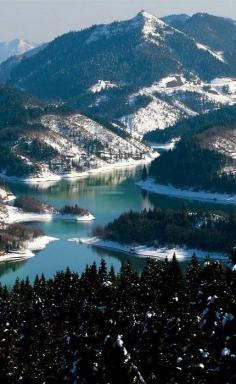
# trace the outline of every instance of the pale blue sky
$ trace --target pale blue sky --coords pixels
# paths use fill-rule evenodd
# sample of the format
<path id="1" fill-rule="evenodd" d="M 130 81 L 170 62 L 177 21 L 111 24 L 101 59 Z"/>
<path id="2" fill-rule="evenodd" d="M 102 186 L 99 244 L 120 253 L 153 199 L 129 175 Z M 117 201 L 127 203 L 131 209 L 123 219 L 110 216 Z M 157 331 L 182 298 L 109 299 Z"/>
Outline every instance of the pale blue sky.
<path id="1" fill-rule="evenodd" d="M 139 11 L 143 9 L 157 16 L 162 16 L 174 13 L 186 13 L 191 14 L 197 12 L 207 12 L 212 14 L 235 18 L 236 20 L 236 0 L 0 0 L 0 41 L 10 40 L 16 37 L 32 40 L 36 42 L 47 41 L 52 39 L 58 35 L 71 30 L 77 30 L 93 24 L 106 23 L 115 20 L 127 19 L 133 16 Z"/>

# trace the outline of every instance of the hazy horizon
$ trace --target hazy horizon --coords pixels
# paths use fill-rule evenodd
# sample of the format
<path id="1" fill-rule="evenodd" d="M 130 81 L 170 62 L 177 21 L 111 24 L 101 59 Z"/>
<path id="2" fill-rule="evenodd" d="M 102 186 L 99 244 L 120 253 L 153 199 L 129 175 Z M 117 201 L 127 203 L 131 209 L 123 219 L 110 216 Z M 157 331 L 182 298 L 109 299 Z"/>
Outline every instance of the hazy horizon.
<path id="1" fill-rule="evenodd" d="M 17 38 L 33 41 L 37 43 L 51 40 L 57 36 L 72 30 L 78 30 L 95 24 L 108 23 L 117 20 L 130 19 L 143 9 L 159 17 L 174 14 L 186 13 L 191 15 L 197 12 L 205 12 L 219 16 L 236 18 L 236 4 L 235 0 L 210 0 L 206 2 L 205 0 L 199 0 L 197 4 L 195 0 L 167 0 L 163 5 L 163 1 L 153 0 L 136 0 L 128 5 L 126 0 L 120 0 L 119 2 L 112 0 L 6 0 L 0 0 L 0 41 L 8 41 Z"/>

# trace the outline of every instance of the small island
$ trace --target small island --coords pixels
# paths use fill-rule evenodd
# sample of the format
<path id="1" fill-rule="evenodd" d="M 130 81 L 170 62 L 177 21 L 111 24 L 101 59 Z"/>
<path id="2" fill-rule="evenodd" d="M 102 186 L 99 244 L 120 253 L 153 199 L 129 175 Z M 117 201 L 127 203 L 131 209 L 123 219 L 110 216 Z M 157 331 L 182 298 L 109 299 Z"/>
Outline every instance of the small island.
<path id="1" fill-rule="evenodd" d="M 95 217 L 86 209 L 81 208 L 76 204 L 73 206 L 65 205 L 64 207 L 60 209 L 57 215 L 58 215 L 64 219 L 68 220 L 73 219 L 74 219 L 77 221 L 91 221 L 95 219 Z"/>

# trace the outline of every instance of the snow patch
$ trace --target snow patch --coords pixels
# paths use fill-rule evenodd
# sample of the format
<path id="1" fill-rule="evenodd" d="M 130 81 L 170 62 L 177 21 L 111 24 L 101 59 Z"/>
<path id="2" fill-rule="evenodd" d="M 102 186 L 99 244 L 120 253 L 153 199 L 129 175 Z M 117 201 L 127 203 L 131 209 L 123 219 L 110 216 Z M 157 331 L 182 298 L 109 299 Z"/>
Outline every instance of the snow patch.
<path id="1" fill-rule="evenodd" d="M 219 51 L 217 52 L 213 50 L 207 46 L 199 43 L 197 41 L 196 44 L 197 48 L 208 52 L 209 53 L 215 58 L 220 61 L 224 63 L 226 63 L 225 58 L 224 60 L 223 52 Z"/>
<path id="2" fill-rule="evenodd" d="M 116 88 L 118 88 L 118 85 L 109 81 L 99 80 L 98 81 L 98 82 L 91 87 L 90 90 L 93 93 L 99 93 L 103 90 L 111 89 Z"/>

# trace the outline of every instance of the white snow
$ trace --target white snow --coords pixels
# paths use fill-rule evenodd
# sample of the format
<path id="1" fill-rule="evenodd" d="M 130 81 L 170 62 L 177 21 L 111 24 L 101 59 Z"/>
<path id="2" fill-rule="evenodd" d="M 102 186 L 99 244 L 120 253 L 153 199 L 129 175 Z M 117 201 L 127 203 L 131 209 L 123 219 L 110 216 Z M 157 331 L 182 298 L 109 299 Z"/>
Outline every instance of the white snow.
<path id="1" fill-rule="evenodd" d="M 236 103 L 236 79 L 230 78 L 218 78 L 209 83 L 204 83 L 197 76 L 192 76 L 192 80 L 187 80 L 182 73 L 176 73 L 163 78 L 158 82 L 153 83 L 151 86 L 142 88 L 137 92 L 130 95 L 127 102 L 131 105 L 135 106 L 136 100 L 139 96 L 146 96 L 150 98 L 150 101 L 146 107 L 140 108 L 132 114 L 124 115 L 120 120 L 126 127 L 128 131 L 134 135 L 141 136 L 147 132 L 158 128 L 163 129 L 175 124 L 181 117 L 195 116 L 199 113 L 187 105 L 188 94 L 195 94 L 196 99 L 201 103 L 203 112 L 208 112 L 209 108 L 209 102 L 215 105 L 215 110 L 222 105 L 232 105 Z M 165 96 L 165 101 L 161 99 Z"/>
<path id="2" fill-rule="evenodd" d="M 0 256 L 0 262 L 12 261 L 17 260 L 22 260 L 30 258 L 34 256 L 35 256 L 35 252 L 43 249 L 51 242 L 58 240 L 57 238 L 46 236 L 40 236 L 42 237 L 34 238 L 25 242 L 21 248 L 22 249 L 9 253 L 8 253 L 2 256 Z"/>
<path id="3" fill-rule="evenodd" d="M 211 81 L 211 86 L 220 93 L 224 94 L 227 93 L 232 95 L 236 95 L 236 78 L 221 77 L 219 78 L 215 78 L 215 79 Z"/>
<path id="4" fill-rule="evenodd" d="M 162 100 L 155 96 L 152 96 L 152 100 L 146 107 L 142 107 L 132 114 L 123 116 L 120 120 L 127 128 L 128 132 L 134 136 L 143 136 L 146 132 L 154 130 L 158 128 L 163 129 L 167 127 L 176 123 L 180 117 L 180 112 L 175 108 L 166 102 Z M 144 91 L 140 91 L 139 94 L 144 94 Z"/>
<path id="5" fill-rule="evenodd" d="M 8 205 L 5 206 L 7 212 L 1 212 L 0 215 L 0 220 L 7 224 L 17 223 L 22 222 L 29 222 L 59 220 L 83 222 L 89 222 L 95 220 L 95 217 L 90 213 L 83 215 L 64 215 L 57 213 L 31 213 L 25 212 L 22 210 L 18 208 Z"/>
<path id="6" fill-rule="evenodd" d="M 175 148 L 176 144 L 180 139 L 181 138 L 175 138 L 168 142 L 164 143 L 150 143 L 151 146 L 154 150 L 159 151 L 166 151 L 171 150 Z"/>
<path id="7" fill-rule="evenodd" d="M 9 191 L 8 190 L 1 187 L 0 188 L 0 198 L 3 202 L 7 202 L 11 201 L 15 199 L 15 196 Z"/>
<path id="8" fill-rule="evenodd" d="M 96 219 L 95 218 L 91 213 L 87 213 L 89 214 L 80 215 L 82 216 L 76 215 L 67 214 L 61 215 L 63 214 L 57 214 L 53 215 L 53 219 L 59 219 L 67 221 L 67 220 L 71 221 L 84 222 L 90 222 Z"/>
<path id="9" fill-rule="evenodd" d="M 103 90 L 111 89 L 119 87 L 118 86 L 118 85 L 109 81 L 99 80 L 98 81 L 98 82 L 91 87 L 90 90 L 93 93 L 99 93 Z"/>
<path id="10" fill-rule="evenodd" d="M 226 347 L 222 349 L 221 355 L 222 357 L 227 356 L 229 356 L 231 353 L 230 349 L 229 349 Z"/>
<path id="11" fill-rule="evenodd" d="M 213 50 L 207 46 L 197 42 L 196 43 L 197 48 L 208 52 L 209 53 L 218 60 L 224 63 L 226 63 L 225 59 L 224 58 L 223 52 L 219 51 L 217 52 Z"/>
<path id="12" fill-rule="evenodd" d="M 127 103 L 135 107 L 136 99 L 140 96 L 146 96 L 150 98 L 150 101 L 146 107 L 140 108 L 132 114 L 124 115 L 120 120 L 133 135 L 141 136 L 145 133 L 156 128 L 163 129 L 175 124 L 182 117 L 195 116 L 199 113 L 193 109 L 195 108 L 187 106 L 188 94 L 194 94 L 195 100 L 201 104 L 202 112 L 205 113 L 209 111 L 209 101 L 215 109 L 225 105 L 232 105 L 236 103 L 236 78 L 217 78 L 208 83 L 203 82 L 197 77 L 192 75 L 192 79 L 188 79 L 181 73 L 176 73 L 163 78 L 159 81 L 154 83 L 148 87 L 142 88 L 135 93 L 129 95 Z M 164 96 L 165 101 L 161 100 Z"/>
<path id="13" fill-rule="evenodd" d="M 170 196 L 178 198 L 191 200 L 206 201 L 214 203 L 223 204 L 231 204 L 236 205 L 236 195 L 223 194 L 203 191 L 195 191 L 188 189 L 182 189 L 176 188 L 170 185 L 164 185 L 156 183 L 151 177 L 145 181 L 140 181 L 135 184 L 143 189 L 153 193 Z"/>
<path id="14" fill-rule="evenodd" d="M 191 258 L 194 253 L 198 258 L 204 259 L 209 254 L 211 258 L 218 259 L 223 259 L 227 257 L 224 254 L 215 252 L 205 252 L 198 249 L 190 249 L 182 247 L 171 248 L 165 247 L 156 248 L 152 247 L 144 246 L 133 246 L 121 244 L 117 242 L 105 240 L 102 240 L 96 237 L 90 238 L 72 238 L 67 241 L 74 242 L 80 244 L 85 244 L 99 248 L 107 249 L 142 257 L 148 258 L 150 257 L 159 259 L 172 258 L 175 252 L 177 259 L 184 259 Z"/>
<path id="15" fill-rule="evenodd" d="M 77 113 L 68 116 L 50 115 L 44 115 L 41 121 L 47 130 L 47 135 L 40 133 L 30 133 L 27 139 L 30 143 L 34 138 L 56 150 L 55 158 L 50 161 L 35 162 L 40 170 L 28 177 L 10 177 L 6 175 L 6 170 L 1 172 L 0 176 L 5 180 L 32 183 L 43 182 L 47 181 L 56 182 L 65 178 L 74 178 L 83 177 L 91 173 L 104 171 L 118 167 L 135 165 L 152 160 L 155 155 L 150 147 L 130 136 L 119 135 L 101 125 L 87 117 Z M 29 163 L 29 159 L 25 156 L 23 159 L 25 163 Z M 14 148 L 17 152 L 17 145 L 20 149 L 20 141 Z"/>
<path id="16" fill-rule="evenodd" d="M 176 30 L 175 29 L 166 24 L 161 20 L 154 16 L 142 10 L 138 15 L 131 19 L 126 21 L 117 22 L 107 25 L 102 25 L 96 26 L 94 30 L 86 41 L 86 44 L 90 44 L 95 42 L 101 38 L 108 39 L 115 35 L 119 34 L 128 33 L 138 29 L 142 31 L 144 39 L 151 41 L 156 44 L 158 44 L 158 41 L 163 39 L 163 35 L 166 33 L 170 33 Z"/>

